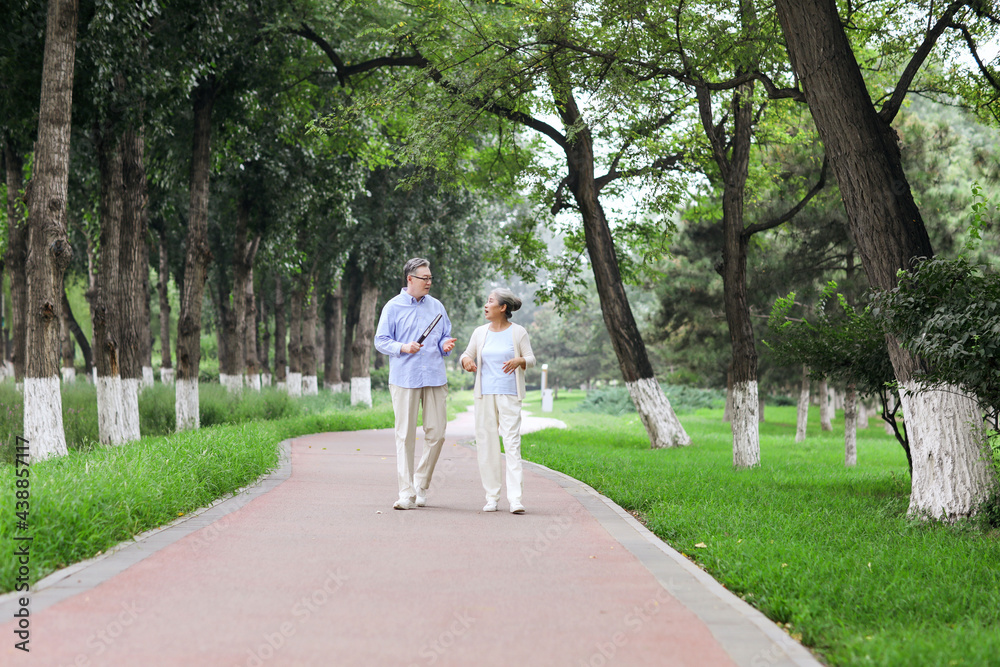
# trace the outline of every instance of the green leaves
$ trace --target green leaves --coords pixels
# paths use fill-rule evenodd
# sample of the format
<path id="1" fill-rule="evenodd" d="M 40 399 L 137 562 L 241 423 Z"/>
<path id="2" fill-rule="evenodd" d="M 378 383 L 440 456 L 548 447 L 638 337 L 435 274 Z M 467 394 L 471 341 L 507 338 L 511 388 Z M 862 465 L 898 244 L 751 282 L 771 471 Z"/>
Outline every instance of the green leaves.
<path id="1" fill-rule="evenodd" d="M 948 383 L 959 386 L 977 396 L 983 409 L 995 419 L 1000 401 L 1000 275 L 982 266 L 973 266 L 964 256 L 954 260 L 934 259 L 925 260 L 903 275 L 897 288 L 879 295 L 874 302 L 873 312 L 886 329 L 899 338 L 903 347 L 924 359 L 929 367 L 921 379 L 930 384 Z"/>

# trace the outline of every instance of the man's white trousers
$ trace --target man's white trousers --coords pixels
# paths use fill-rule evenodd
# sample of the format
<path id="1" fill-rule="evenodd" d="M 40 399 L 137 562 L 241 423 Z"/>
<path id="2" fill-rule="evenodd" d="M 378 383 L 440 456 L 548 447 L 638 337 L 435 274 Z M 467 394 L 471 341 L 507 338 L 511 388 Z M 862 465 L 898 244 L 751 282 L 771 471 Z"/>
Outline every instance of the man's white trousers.
<path id="1" fill-rule="evenodd" d="M 447 420 L 446 405 L 448 390 L 447 385 L 417 388 L 405 388 L 389 384 L 395 417 L 395 436 L 397 451 L 397 468 L 400 499 L 414 501 L 417 487 L 424 490 L 428 488 L 443 445 Z M 421 405 L 423 406 L 423 427 L 425 439 L 421 460 L 414 473 L 416 429 Z"/>

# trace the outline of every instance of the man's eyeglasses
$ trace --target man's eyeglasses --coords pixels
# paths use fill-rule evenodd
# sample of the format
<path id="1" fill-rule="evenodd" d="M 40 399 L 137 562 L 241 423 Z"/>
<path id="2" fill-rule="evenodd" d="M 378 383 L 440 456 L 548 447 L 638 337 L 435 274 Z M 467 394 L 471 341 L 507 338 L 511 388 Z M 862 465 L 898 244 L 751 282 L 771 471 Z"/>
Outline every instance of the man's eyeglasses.
<path id="1" fill-rule="evenodd" d="M 413 277 L 422 280 L 426 283 L 428 283 L 432 281 L 433 280 L 433 276 L 419 276 L 412 274 L 410 275 Z"/>

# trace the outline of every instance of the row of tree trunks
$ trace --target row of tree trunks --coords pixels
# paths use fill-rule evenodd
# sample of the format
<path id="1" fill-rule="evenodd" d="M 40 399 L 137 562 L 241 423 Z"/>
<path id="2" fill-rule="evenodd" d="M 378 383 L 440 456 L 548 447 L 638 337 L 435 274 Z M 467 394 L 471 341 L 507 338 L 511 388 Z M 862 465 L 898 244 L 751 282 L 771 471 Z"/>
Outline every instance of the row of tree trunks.
<path id="1" fill-rule="evenodd" d="M 898 270 L 910 268 L 913 259 L 933 256 L 931 244 L 903 168 L 898 138 L 890 124 L 891 116 L 883 117 L 873 104 L 860 69 L 841 22 L 835 0 L 776 0 L 776 9 L 793 67 L 801 83 L 813 118 L 837 176 L 850 227 L 870 285 L 882 291 L 896 287 Z M 975 402 L 956 387 L 928 388 L 915 379 L 923 361 L 899 347 L 898 341 L 890 338 L 887 344 L 901 395 L 912 457 L 910 516 L 949 520 L 972 515 L 996 487 L 997 481 Z"/>
<path id="2" fill-rule="evenodd" d="M 24 436 L 28 441 L 30 459 L 34 461 L 67 453 L 62 414 L 59 368 L 60 317 L 63 276 L 73 254 L 67 236 L 66 214 L 70 149 L 72 100 L 78 16 L 77 0 L 51 0 L 48 6 L 35 160 L 28 198 L 28 235 L 25 271 L 27 282 L 24 389 Z"/>

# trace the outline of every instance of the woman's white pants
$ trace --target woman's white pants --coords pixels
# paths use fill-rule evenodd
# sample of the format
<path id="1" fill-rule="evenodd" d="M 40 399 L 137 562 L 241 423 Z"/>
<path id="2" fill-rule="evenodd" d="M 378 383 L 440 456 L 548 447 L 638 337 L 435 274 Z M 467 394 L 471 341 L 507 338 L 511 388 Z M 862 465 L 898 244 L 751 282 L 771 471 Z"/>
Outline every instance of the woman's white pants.
<path id="1" fill-rule="evenodd" d="M 521 400 L 515 395 L 484 394 L 481 398 L 475 398 L 475 417 L 476 443 L 479 467 L 487 501 L 494 502 L 500 498 L 502 459 L 506 458 L 507 500 L 512 503 L 521 503 L 523 477 L 520 430 L 521 422 Z M 506 457 L 501 453 L 500 440 L 502 436 Z"/>

